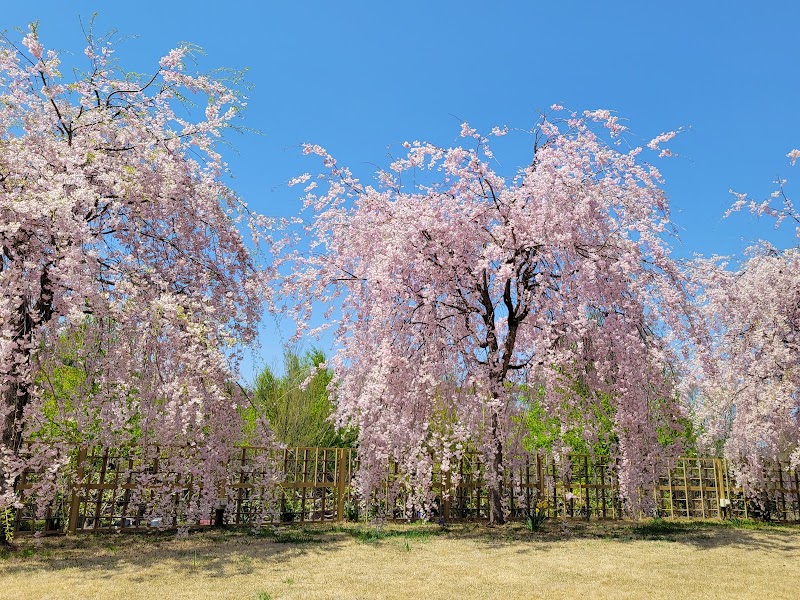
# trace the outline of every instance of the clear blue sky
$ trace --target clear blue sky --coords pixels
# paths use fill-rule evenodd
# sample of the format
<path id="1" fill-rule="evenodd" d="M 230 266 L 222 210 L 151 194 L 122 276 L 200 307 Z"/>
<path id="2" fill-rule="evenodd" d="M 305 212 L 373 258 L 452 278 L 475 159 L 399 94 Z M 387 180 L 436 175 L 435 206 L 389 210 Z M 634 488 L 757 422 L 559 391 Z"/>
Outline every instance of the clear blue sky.
<path id="1" fill-rule="evenodd" d="M 800 4 L 792 2 L 584 2 L 362 1 L 203 2 L 195 1 L 76 2 L 43 0 L 37 2 L 5 1 L 0 26 L 14 39 L 16 28 L 38 19 L 43 44 L 82 57 L 83 42 L 79 18 L 86 23 L 96 11 L 95 33 L 118 29 L 120 36 L 137 36 L 117 47 L 117 56 L 129 70 L 151 71 L 158 58 L 183 40 L 197 44 L 207 52 L 199 67 L 246 68 L 253 88 L 243 124 L 264 132 L 232 137 L 238 153 L 225 154 L 236 177 L 230 183 L 254 209 L 269 214 L 291 214 L 297 209 L 297 192 L 284 186 L 288 178 L 318 166 L 300 156 L 299 143 L 320 143 L 364 178 L 385 158 L 387 147 L 411 138 L 449 144 L 457 138 L 460 118 L 483 130 L 496 125 L 529 128 L 540 111 L 557 102 L 575 110 L 606 108 L 616 111 L 643 140 L 679 126 L 691 128 L 670 146 L 682 155 L 661 165 L 680 235 L 675 255 L 740 253 L 748 243 L 763 237 L 782 247 L 794 242 L 790 230 L 779 232 L 745 213 L 723 220 L 722 215 L 731 202 L 730 188 L 765 197 L 779 175 L 800 181 L 800 166 L 792 169 L 785 154 L 800 144 L 798 43 Z M 251 361 L 273 363 L 281 350 L 274 322 L 268 317 L 263 328 L 261 357 Z M 521 139 L 517 165 L 528 159 Z"/>

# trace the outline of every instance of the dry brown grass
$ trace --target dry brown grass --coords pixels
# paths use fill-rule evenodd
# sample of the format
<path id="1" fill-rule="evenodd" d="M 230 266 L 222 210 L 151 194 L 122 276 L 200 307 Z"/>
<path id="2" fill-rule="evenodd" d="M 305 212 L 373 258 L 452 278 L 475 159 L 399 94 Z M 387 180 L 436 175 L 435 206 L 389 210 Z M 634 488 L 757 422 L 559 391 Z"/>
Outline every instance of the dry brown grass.
<path id="1" fill-rule="evenodd" d="M 388 526 L 380 530 L 364 525 L 291 527 L 257 536 L 247 532 L 227 531 L 199 533 L 181 541 L 168 534 L 111 535 L 45 539 L 42 548 L 34 548 L 32 540 L 20 540 L 21 551 L 0 556 L 0 598 L 16 599 L 71 598 L 123 598 L 127 600 L 173 598 L 309 599 L 326 598 L 622 598 L 800 598 L 800 527 L 735 527 L 709 523 L 652 523 L 639 526 L 629 523 L 573 524 L 563 533 L 557 523 L 549 523 L 543 531 L 530 533 L 517 524 L 493 529 L 476 525 L 459 525 L 444 529 L 431 525 Z"/>

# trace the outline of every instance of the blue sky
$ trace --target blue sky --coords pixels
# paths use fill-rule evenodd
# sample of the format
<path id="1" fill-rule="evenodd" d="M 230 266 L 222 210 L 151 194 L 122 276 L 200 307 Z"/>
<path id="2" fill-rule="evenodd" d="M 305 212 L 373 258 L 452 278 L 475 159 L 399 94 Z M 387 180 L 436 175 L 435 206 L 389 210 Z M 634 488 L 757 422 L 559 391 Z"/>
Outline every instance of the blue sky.
<path id="1" fill-rule="evenodd" d="M 382 2 L 229 1 L 213 3 L 196 1 L 80 2 L 44 0 L 34 3 L 4 2 L 0 28 L 19 40 L 13 29 L 38 19 L 43 44 L 82 57 L 83 42 L 79 18 L 87 23 L 96 12 L 95 33 L 118 29 L 120 37 L 136 36 L 117 47 L 117 56 L 128 69 L 149 72 L 165 52 L 184 40 L 200 46 L 206 51 L 199 68 L 248 68 L 247 81 L 254 86 L 242 124 L 264 133 L 231 136 L 236 152 L 225 153 L 236 178 L 228 182 L 256 210 L 269 214 L 293 214 L 298 207 L 297 191 L 284 185 L 293 176 L 318 166 L 300 155 L 301 142 L 320 143 L 363 178 L 385 159 L 387 147 L 415 138 L 446 145 L 456 142 L 461 119 L 485 131 L 497 124 L 529 129 L 539 112 L 556 102 L 577 110 L 603 108 L 615 110 L 644 141 L 667 129 L 688 128 L 671 147 L 681 155 L 661 165 L 680 238 L 675 247 L 676 256 L 740 253 L 750 242 L 763 237 L 782 247 L 794 243 L 791 228 L 776 232 L 771 225 L 744 213 L 721 219 L 732 199 L 727 190 L 747 191 L 758 198 L 768 195 L 777 176 L 800 180 L 800 165 L 793 170 L 784 154 L 800 145 L 796 33 L 800 24 L 800 4 L 789 2 L 514 2 L 430 1 Z M 259 355 L 248 359 L 243 376 L 262 362 L 275 363 L 289 328 L 279 335 L 273 320 L 266 318 Z M 525 140 L 520 137 L 516 165 L 528 160 Z"/>

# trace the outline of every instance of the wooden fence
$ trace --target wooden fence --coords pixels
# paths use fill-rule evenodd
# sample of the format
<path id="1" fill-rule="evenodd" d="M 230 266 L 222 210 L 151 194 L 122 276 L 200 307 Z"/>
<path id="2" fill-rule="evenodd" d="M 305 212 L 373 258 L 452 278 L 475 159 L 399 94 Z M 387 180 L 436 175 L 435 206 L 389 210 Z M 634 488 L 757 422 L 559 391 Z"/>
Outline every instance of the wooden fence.
<path id="1" fill-rule="evenodd" d="M 414 519 L 423 515 L 423 507 L 414 506 L 398 484 L 402 477 L 396 465 L 388 465 L 384 484 L 386 493 L 367 504 L 365 515 L 351 485 L 358 464 L 354 448 L 290 448 L 266 457 L 281 476 L 277 487 L 264 469 L 264 448 L 244 447 L 236 450 L 228 461 L 226 488 L 215 495 L 226 498 L 227 505 L 191 521 L 191 527 L 212 525 L 217 521 L 238 525 L 252 525 L 274 520 L 293 522 L 352 520 L 377 516 L 390 519 Z M 176 526 L 180 523 L 179 506 L 188 504 L 199 491 L 190 478 L 172 474 L 167 454 L 162 452 L 146 462 L 124 449 L 77 448 L 67 468 L 63 470 L 56 499 L 38 515 L 33 500 L 37 480 L 33 474 L 23 473 L 16 486 L 24 504 L 15 517 L 15 531 L 106 531 Z M 800 483 L 798 473 L 779 463 L 771 471 L 767 488 L 759 499 L 748 499 L 733 484 L 726 461 L 720 458 L 680 458 L 655 487 L 642 493 L 651 494 L 655 513 L 666 518 L 764 517 L 782 521 L 800 521 Z M 504 490 L 512 518 L 522 518 L 538 503 L 549 517 L 596 519 L 616 519 L 625 515 L 614 464 L 581 455 L 570 455 L 565 463 L 543 455 L 526 456 L 507 476 Z M 476 455 L 466 455 L 452 472 L 434 471 L 433 500 L 424 510 L 429 518 L 446 520 L 487 519 L 489 511 L 488 490 L 483 477 L 483 467 Z M 164 516 L 145 515 L 141 505 L 155 494 L 167 494 L 167 502 L 161 503 Z M 160 476 L 161 487 L 147 487 L 140 475 Z"/>

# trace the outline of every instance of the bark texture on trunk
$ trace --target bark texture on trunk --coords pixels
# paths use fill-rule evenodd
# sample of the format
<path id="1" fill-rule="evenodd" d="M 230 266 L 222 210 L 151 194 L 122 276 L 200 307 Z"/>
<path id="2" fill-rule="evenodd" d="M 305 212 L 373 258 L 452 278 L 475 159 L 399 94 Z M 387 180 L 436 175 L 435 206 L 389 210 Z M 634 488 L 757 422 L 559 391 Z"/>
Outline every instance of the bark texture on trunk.
<path id="1" fill-rule="evenodd" d="M 492 525 L 501 525 L 505 523 L 505 517 L 502 503 L 503 491 L 503 451 L 502 439 L 500 437 L 498 429 L 498 417 L 496 413 L 492 414 L 492 437 L 494 445 L 491 462 L 492 469 L 496 477 L 495 483 L 491 487 L 489 491 L 489 523 Z"/>
<path id="2" fill-rule="evenodd" d="M 22 343 L 25 350 L 17 356 L 10 366 L 10 372 L 6 375 L 12 383 L 0 394 L 0 402 L 3 408 L 2 430 L 0 432 L 0 488 L 0 497 L 13 494 L 17 477 L 12 477 L 8 471 L 7 456 L 13 460 L 21 454 L 23 439 L 22 422 L 24 411 L 31 395 L 23 373 L 29 366 L 31 350 L 30 340 L 33 323 L 26 304 L 23 300 L 15 314 L 16 318 L 10 328 L 15 340 Z M 0 544 L 9 546 L 11 541 L 8 537 L 4 526 L 0 528 Z"/>

